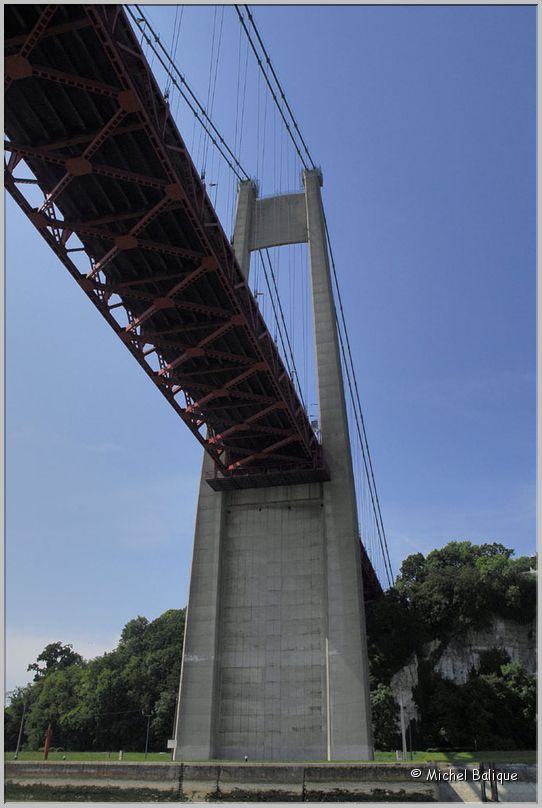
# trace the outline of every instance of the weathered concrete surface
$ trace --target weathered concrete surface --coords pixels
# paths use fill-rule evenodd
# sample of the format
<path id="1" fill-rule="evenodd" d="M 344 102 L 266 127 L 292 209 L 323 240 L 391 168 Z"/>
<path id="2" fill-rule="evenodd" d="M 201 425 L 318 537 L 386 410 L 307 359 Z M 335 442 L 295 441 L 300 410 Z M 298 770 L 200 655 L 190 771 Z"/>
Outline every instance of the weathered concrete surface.
<path id="1" fill-rule="evenodd" d="M 174 760 L 242 759 L 245 755 L 257 760 L 371 760 L 373 755 L 365 623 L 357 511 L 343 383 L 318 171 L 304 172 L 304 193 L 256 201 L 256 186 L 251 181 L 240 183 L 233 245 L 244 277 L 248 277 L 251 250 L 259 243 L 286 243 L 290 238 L 309 242 L 321 437 L 325 459 L 331 474 L 331 482 L 215 493 L 204 481 L 212 472 L 210 461 L 204 459 L 197 513 L 191 579 L 175 737 Z"/>
<path id="2" fill-rule="evenodd" d="M 323 485 L 327 559 L 326 564 L 327 592 L 329 755 L 330 760 L 369 760 L 373 758 L 373 748 L 367 647 L 356 497 L 337 328 L 320 186 L 322 182 L 320 171 L 304 171 L 314 321 L 314 329 L 321 440 L 331 480 Z"/>
<path id="3" fill-rule="evenodd" d="M 444 763 L 426 764 L 404 763 L 384 764 L 190 763 L 164 763 L 156 764 L 108 762 L 100 763 L 42 762 L 31 763 L 15 761 L 5 764 L 6 798 L 29 800 L 67 798 L 80 800 L 83 795 L 95 800 L 140 802 L 147 801 L 207 802 L 222 801 L 315 802 L 400 802 L 425 801 L 477 803 L 481 800 L 480 782 L 473 780 L 472 771 L 479 765 L 453 766 Z M 498 764 L 496 772 L 517 773 L 517 782 L 498 785 L 498 797 L 500 802 L 536 802 L 537 766 L 528 764 Z M 466 780 L 428 780 L 430 771 L 466 773 Z M 418 778 L 411 775 L 416 769 L 419 773 Z"/>
<path id="4" fill-rule="evenodd" d="M 304 795 L 303 789 L 304 773 L 304 767 L 296 765 L 265 765 L 245 764 L 221 767 L 218 784 L 218 791 L 220 798 L 227 801 L 258 800 L 265 794 L 265 801 L 303 801 Z"/>
<path id="5" fill-rule="evenodd" d="M 151 783 L 164 790 L 177 788 L 183 764 L 176 764 L 168 761 L 163 763 L 107 762 L 39 761 L 35 762 L 19 761 L 7 761 L 5 765 L 5 776 L 10 779 L 19 781 L 30 779 L 39 782 L 50 779 L 65 781 L 71 783 L 78 781 L 89 782 L 95 780 L 103 782 L 110 778 L 116 783 Z"/>
<path id="6" fill-rule="evenodd" d="M 175 723 L 175 759 L 202 760 L 216 758 L 217 692 L 219 618 L 220 614 L 221 554 L 223 543 L 223 520 L 226 495 L 212 490 L 205 480 L 213 474 L 214 465 L 211 457 L 205 452 L 203 457 L 197 508 L 188 606 L 186 616 L 180 684 Z M 256 196 L 256 186 L 251 182 L 243 182 L 239 189 L 234 237 L 235 253 L 244 277 L 248 279 L 254 201 Z"/>
<path id="7" fill-rule="evenodd" d="M 291 759 L 326 759 L 326 663 L 325 659 L 326 569 L 322 491 L 319 484 L 228 492 L 223 524 L 217 701 L 218 705 L 214 757 L 220 759 L 242 759 L 245 754 L 256 760 Z"/>
<path id="8" fill-rule="evenodd" d="M 180 787 L 182 798 L 195 802 L 205 802 L 216 798 L 218 790 L 219 767 L 212 764 L 181 764 Z"/>
<path id="9" fill-rule="evenodd" d="M 205 477 L 213 471 L 212 457 L 204 453 L 196 520 L 195 534 L 180 683 L 180 695 L 178 701 L 176 720 L 176 736 L 178 747 L 186 759 L 206 760 L 215 757 L 213 745 L 214 733 L 216 667 L 216 655 L 219 615 L 219 581 L 223 495 L 219 492 L 215 492 L 205 483 Z"/>
<path id="10" fill-rule="evenodd" d="M 528 764 L 497 764 L 497 770 L 506 773 L 511 773 L 513 772 L 517 774 L 517 780 L 513 782 L 505 782 L 497 786 L 499 802 L 537 802 L 537 766 Z"/>
<path id="11" fill-rule="evenodd" d="M 307 242 L 308 237 L 305 207 L 305 197 L 303 193 L 293 193 L 259 199 L 254 201 L 253 225 L 252 229 L 251 250 L 256 250 L 268 247 Z"/>
<path id="12" fill-rule="evenodd" d="M 435 801 L 438 789 L 432 784 L 412 782 L 409 764 L 399 764 L 326 766 L 321 764 L 218 764 L 175 763 L 151 764 L 105 762 L 101 763 L 68 763 L 52 762 L 28 763 L 8 762 L 5 767 L 6 794 L 13 790 L 19 799 L 54 799 L 63 795 L 77 799 L 77 793 L 108 801 L 164 801 L 209 802 L 220 801 L 321 802 L 354 801 Z"/>
<path id="13" fill-rule="evenodd" d="M 6 763 L 4 772 L 5 796 L 6 800 L 40 801 L 44 800 L 65 801 L 94 801 L 98 800 L 131 802 L 162 801 L 179 801 L 181 797 L 182 765 L 168 763 L 153 764 L 109 762 L 99 763 L 69 762 L 34 762 L 15 761 Z"/>

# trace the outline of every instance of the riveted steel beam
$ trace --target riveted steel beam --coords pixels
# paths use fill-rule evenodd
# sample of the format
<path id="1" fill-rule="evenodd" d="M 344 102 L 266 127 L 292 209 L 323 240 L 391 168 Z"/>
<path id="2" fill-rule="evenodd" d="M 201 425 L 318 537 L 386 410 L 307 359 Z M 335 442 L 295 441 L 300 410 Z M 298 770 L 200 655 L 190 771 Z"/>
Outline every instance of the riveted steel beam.
<path id="1" fill-rule="evenodd" d="M 54 25 L 50 25 L 41 31 L 39 38 L 40 40 L 61 35 L 65 33 L 69 33 L 89 27 L 90 23 L 87 17 L 83 17 L 78 20 L 68 23 Z M 4 39 L 4 48 L 6 51 L 26 43 L 28 38 L 27 35 L 24 34 Z M 54 7 L 49 6 L 50 12 L 54 12 Z"/>
<path id="2" fill-rule="evenodd" d="M 6 92 L 9 88 L 12 81 L 27 78 L 29 63 L 27 58 L 39 41 L 54 15 L 58 9 L 57 5 L 50 4 L 45 7 L 41 13 L 32 29 L 25 38 L 21 48 L 17 54 L 6 57 L 5 62 L 5 77 L 4 86 Z"/>
<path id="3" fill-rule="evenodd" d="M 229 473 L 222 442 L 237 434 L 237 443 L 244 447 L 250 435 L 255 447 L 244 473 L 253 461 L 259 473 L 267 462 L 275 466 L 280 459 L 306 469 L 321 462 L 320 450 L 310 423 L 249 287 L 244 282 L 231 245 L 226 236 L 122 8 L 118 6 L 83 5 L 74 14 L 74 23 L 81 27 L 81 12 L 87 22 L 84 38 L 87 46 L 94 36 L 96 51 L 103 55 L 92 77 L 84 59 L 78 65 L 77 50 L 68 40 L 69 28 L 57 32 L 59 48 L 70 46 L 71 68 L 58 71 L 56 60 L 48 65 L 46 48 L 33 60 L 30 51 L 9 63 L 8 76 L 30 90 L 56 99 L 69 98 L 70 105 L 92 110 L 90 131 L 82 133 L 66 113 L 63 130 L 43 122 L 33 134 L 31 120 L 16 141 L 6 143 L 12 172 L 17 160 L 26 159 L 47 196 L 40 215 L 27 204 L 24 210 L 88 296 L 216 462 L 222 474 Z M 99 201 L 112 190 L 109 180 L 118 183 L 118 197 L 140 209 L 143 198 L 149 198 L 148 209 L 108 211 Z M 86 275 L 70 262 L 70 235 L 84 243 L 73 250 L 86 252 L 91 267 Z M 101 161 L 101 146 L 123 134 L 126 138 Z M 112 315 L 125 308 L 129 325 L 121 327 Z M 216 436 L 212 424 L 220 424 L 221 440 L 211 443 Z M 291 456 L 279 450 L 295 434 L 290 446 Z M 181 407 L 177 395 L 183 391 L 187 407 Z M 78 212 L 65 219 L 60 214 L 68 209 Z M 54 16 L 50 10 L 47 25 L 40 23 L 42 34 Z M 7 189 L 18 199 L 14 180 Z M 149 225 L 166 212 L 158 227 Z M 209 427 L 209 441 L 203 435 L 204 427 Z M 180 211 L 177 218 L 168 214 L 174 209 Z M 165 261 L 162 254 L 179 260 Z M 63 12 L 63 24 L 70 12 Z"/>

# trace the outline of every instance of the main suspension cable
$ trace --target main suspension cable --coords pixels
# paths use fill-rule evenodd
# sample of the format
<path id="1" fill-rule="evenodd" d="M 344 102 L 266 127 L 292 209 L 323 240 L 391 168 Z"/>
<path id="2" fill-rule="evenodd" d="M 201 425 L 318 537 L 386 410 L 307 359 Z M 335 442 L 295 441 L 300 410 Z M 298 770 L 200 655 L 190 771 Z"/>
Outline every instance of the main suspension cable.
<path id="1" fill-rule="evenodd" d="M 289 350 L 290 362 L 289 370 L 291 375 L 296 377 L 291 379 L 297 386 L 300 397 L 304 407 L 306 407 L 296 365 L 293 351 L 286 323 L 275 274 L 269 253 L 269 249 L 265 248 L 259 252 L 266 254 L 269 269 L 272 280 L 280 315 L 280 323 L 275 313 L 279 334 L 281 334 L 281 321 Z M 264 262 L 262 262 L 265 277 L 271 297 L 272 302 L 272 292 L 268 282 L 267 275 Z M 285 349 L 286 360 L 288 363 L 288 358 Z M 274 312 L 275 308 L 273 304 Z"/>
<path id="2" fill-rule="evenodd" d="M 267 74 L 264 68 L 262 60 L 259 55 L 251 35 L 248 29 L 244 18 L 241 13 L 238 5 L 234 5 L 236 10 L 241 24 L 246 35 L 257 62 L 264 77 L 270 92 L 280 114 L 297 153 L 305 169 L 308 169 L 309 167 L 305 159 L 293 134 L 290 126 L 279 103 L 278 99 Z"/>
<path id="3" fill-rule="evenodd" d="M 250 175 L 243 167 L 215 125 L 179 70 L 137 3 L 135 7 L 140 17 L 136 16 L 130 6 L 126 6 L 129 15 L 142 33 L 144 39 L 156 55 L 160 63 L 168 76 L 206 132 L 215 146 L 238 179 L 243 180 L 250 179 Z M 142 21 L 151 34 L 152 38 L 146 33 Z M 191 100 L 189 99 L 183 89 L 183 84 Z M 175 77 L 174 73 L 179 77 L 180 85 Z M 208 123 L 207 127 L 203 119 Z"/>
<path id="4" fill-rule="evenodd" d="M 355 419 L 370 495 L 386 573 L 390 586 L 393 582 L 393 574 L 377 490 L 361 404 L 356 374 L 352 356 L 350 343 L 334 259 L 328 225 L 324 213 L 324 223 L 340 314 L 340 319 L 336 315 L 338 333 Z M 308 168 L 307 162 L 302 153 L 302 148 L 309 159 L 311 167 L 315 169 L 315 164 L 309 151 L 270 59 L 249 7 L 244 5 L 250 23 L 254 31 L 268 67 L 276 84 L 281 98 L 291 119 L 301 145 L 297 141 L 288 122 L 273 88 L 253 40 L 238 6 L 236 5 L 237 14 L 277 107 L 296 151 L 304 168 Z M 341 332 L 341 323 L 344 334 L 344 341 Z"/>
<path id="5" fill-rule="evenodd" d="M 333 276 L 337 293 L 337 297 L 347 350 L 345 351 L 339 320 L 336 313 L 337 329 L 345 366 L 349 388 L 354 408 L 355 419 L 368 481 L 384 562 L 390 586 L 393 582 L 393 574 L 377 490 L 362 410 L 358 385 L 353 362 L 350 343 L 336 269 L 327 221 L 324 212 L 324 224 Z M 353 379 L 353 389 L 350 377 L 350 371 Z M 368 466 L 365 457 L 365 449 L 367 454 Z M 361 421 L 361 431 L 359 423 Z"/>
<path id="6" fill-rule="evenodd" d="M 248 18 L 256 35 L 259 44 L 263 52 L 265 59 L 278 88 L 282 99 L 289 114 L 295 129 L 313 170 L 316 167 L 305 141 L 302 135 L 294 115 L 288 102 L 282 86 L 274 69 L 270 58 L 254 20 L 253 16 L 248 5 L 244 5 Z"/>

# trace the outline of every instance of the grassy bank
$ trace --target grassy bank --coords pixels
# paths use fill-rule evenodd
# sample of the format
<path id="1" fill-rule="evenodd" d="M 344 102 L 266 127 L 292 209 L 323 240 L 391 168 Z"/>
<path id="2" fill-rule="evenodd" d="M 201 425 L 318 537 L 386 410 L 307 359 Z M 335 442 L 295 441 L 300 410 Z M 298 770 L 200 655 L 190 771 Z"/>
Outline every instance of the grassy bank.
<path id="1" fill-rule="evenodd" d="M 537 763 L 537 754 L 536 750 L 485 751 L 481 750 L 474 752 L 431 752 L 425 751 L 413 752 L 412 761 L 417 762 L 448 762 L 462 764 L 484 762 L 507 763 Z M 376 762 L 392 762 L 396 760 L 395 752 L 380 752 L 376 751 Z M 407 761 L 411 760 L 409 754 Z"/>
<path id="2" fill-rule="evenodd" d="M 88 752 L 83 751 L 77 752 L 63 751 L 65 752 L 49 752 L 48 761 L 68 761 L 91 762 L 118 762 L 118 751 L 110 753 L 109 759 L 107 752 L 96 752 L 92 751 Z M 162 762 L 168 763 L 171 759 L 171 752 L 149 752 L 147 758 L 147 762 L 157 763 Z M 21 751 L 18 756 L 18 760 L 23 761 L 43 761 L 43 752 L 33 751 Z M 145 756 L 143 752 L 123 752 L 123 762 L 145 762 Z M 6 752 L 4 756 L 5 761 L 14 761 L 14 752 Z"/>
<path id="3" fill-rule="evenodd" d="M 412 762 L 447 762 L 461 764 L 488 761 L 498 763 L 537 763 L 537 754 L 535 750 L 512 750 L 504 751 L 450 752 L 429 752 L 423 751 L 413 752 Z M 72 761 L 103 762 L 109 760 L 113 762 L 118 761 L 118 752 L 111 752 L 109 759 L 106 752 L 49 752 L 49 761 Z M 160 762 L 169 763 L 172 755 L 168 752 L 155 753 L 148 753 L 147 762 L 155 763 Z M 22 761 L 38 761 L 43 760 L 43 752 L 24 751 L 19 753 L 18 759 Z M 125 762 L 144 762 L 145 757 L 143 752 L 125 752 L 123 758 Z M 395 752 L 384 752 L 376 751 L 375 762 L 392 762 L 396 760 Z M 14 757 L 14 752 L 5 752 L 5 761 L 12 761 Z M 231 761 L 215 761 L 227 763 Z"/>

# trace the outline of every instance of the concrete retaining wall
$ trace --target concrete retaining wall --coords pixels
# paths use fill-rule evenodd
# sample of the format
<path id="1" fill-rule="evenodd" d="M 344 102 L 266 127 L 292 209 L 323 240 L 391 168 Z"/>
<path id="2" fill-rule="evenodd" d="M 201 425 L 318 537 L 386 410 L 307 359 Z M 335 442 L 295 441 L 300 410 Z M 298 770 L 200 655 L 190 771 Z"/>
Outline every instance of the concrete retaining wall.
<path id="1" fill-rule="evenodd" d="M 10 792 L 18 799 L 54 799 L 61 795 L 73 799 L 78 791 L 94 799 L 130 801 L 144 800 L 201 802 L 222 800 L 229 801 L 433 801 L 439 797 L 436 784 L 414 781 L 410 774 L 411 764 L 386 765 L 258 764 L 167 763 L 155 764 L 107 762 L 97 763 L 12 761 L 5 764 L 6 797 L 10 800 Z"/>
<path id="2" fill-rule="evenodd" d="M 294 802 L 480 802 L 483 797 L 479 781 L 473 780 L 472 773 L 478 764 L 455 768 L 446 763 L 426 764 L 403 763 L 391 764 L 365 764 L 183 763 L 167 762 L 155 764 L 105 762 L 101 763 L 12 761 L 5 764 L 5 791 L 7 800 L 88 800 L 135 802 L 162 801 L 166 802 L 249 801 Z M 498 786 L 499 801 L 536 802 L 536 766 L 523 764 L 499 764 L 496 771 L 517 773 L 517 781 Z M 457 782 L 449 779 L 427 781 L 428 771 L 466 773 L 466 778 Z M 416 770 L 420 773 L 416 778 L 411 773 Z"/>

